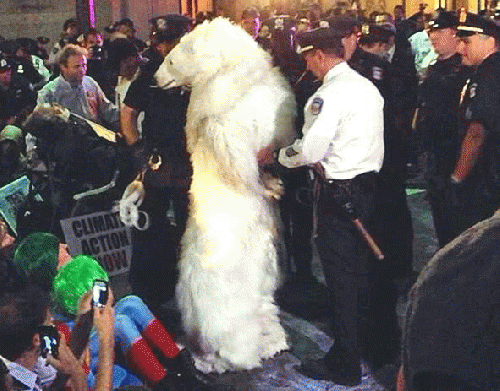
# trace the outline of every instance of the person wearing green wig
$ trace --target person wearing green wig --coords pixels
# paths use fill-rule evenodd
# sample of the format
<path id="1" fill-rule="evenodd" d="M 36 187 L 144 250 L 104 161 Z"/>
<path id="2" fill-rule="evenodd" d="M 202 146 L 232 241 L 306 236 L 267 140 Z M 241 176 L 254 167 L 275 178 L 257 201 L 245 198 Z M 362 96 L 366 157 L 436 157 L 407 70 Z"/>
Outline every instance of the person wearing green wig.
<path id="1" fill-rule="evenodd" d="M 126 360 L 123 366 L 115 363 L 113 370 L 113 388 L 131 385 L 137 385 L 137 379 L 130 372 L 137 374 L 150 386 L 155 390 L 167 391 L 172 390 L 206 390 L 201 373 L 197 372 L 187 351 L 179 349 L 172 337 L 157 318 L 152 313 L 143 301 L 138 296 L 130 295 L 121 299 L 114 304 L 115 322 L 115 346 L 120 348 Z M 80 316 L 86 312 L 99 310 L 91 306 L 92 288 L 95 280 L 102 280 L 109 281 L 108 275 L 96 260 L 86 255 L 78 255 L 60 269 L 55 277 L 53 285 L 53 297 L 67 314 Z M 91 375 L 97 371 L 98 358 L 100 350 L 100 341 L 96 332 L 90 334 L 89 342 Z M 167 370 L 163 366 L 152 350 L 158 350 L 165 359 Z M 110 288 L 110 297 L 112 293 Z"/>
<path id="2" fill-rule="evenodd" d="M 29 235 L 18 245 L 14 253 L 13 262 L 19 276 L 24 282 L 34 283 L 38 285 L 46 292 L 51 292 L 54 278 L 56 276 L 58 268 L 70 260 L 71 256 L 68 252 L 66 244 L 62 244 L 56 236 L 50 233 L 42 232 L 37 232 Z"/>

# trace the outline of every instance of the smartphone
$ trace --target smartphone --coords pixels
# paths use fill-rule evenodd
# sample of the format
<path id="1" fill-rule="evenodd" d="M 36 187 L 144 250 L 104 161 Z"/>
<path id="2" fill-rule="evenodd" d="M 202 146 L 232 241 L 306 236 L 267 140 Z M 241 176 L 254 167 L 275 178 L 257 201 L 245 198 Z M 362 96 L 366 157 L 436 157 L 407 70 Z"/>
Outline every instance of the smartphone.
<path id="1" fill-rule="evenodd" d="M 106 304 L 108 300 L 109 293 L 108 286 L 108 282 L 103 280 L 95 280 L 94 283 L 92 293 L 92 298 L 93 306 L 99 308 L 103 308 Z"/>
<path id="2" fill-rule="evenodd" d="M 58 353 L 59 343 L 60 339 L 59 334 L 55 326 L 51 325 L 43 325 L 38 327 L 38 332 L 40 337 L 41 347 L 41 357 L 46 358 L 48 354 L 51 354 L 54 358 L 58 358 Z"/>

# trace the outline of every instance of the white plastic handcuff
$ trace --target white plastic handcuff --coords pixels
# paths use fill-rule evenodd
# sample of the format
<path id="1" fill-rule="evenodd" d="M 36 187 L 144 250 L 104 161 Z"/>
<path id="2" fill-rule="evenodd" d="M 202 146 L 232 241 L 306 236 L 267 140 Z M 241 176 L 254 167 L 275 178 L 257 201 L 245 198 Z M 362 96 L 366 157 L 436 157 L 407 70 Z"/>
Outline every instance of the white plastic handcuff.
<path id="1" fill-rule="evenodd" d="M 142 203 L 145 197 L 145 191 L 142 179 L 143 175 L 139 174 L 137 178 L 128 185 L 119 203 L 120 220 L 128 227 L 132 227 L 132 226 L 141 231 L 146 231 L 149 227 L 149 216 L 146 212 L 138 210 L 138 208 Z M 140 224 L 140 220 L 144 220 L 144 223 Z"/>

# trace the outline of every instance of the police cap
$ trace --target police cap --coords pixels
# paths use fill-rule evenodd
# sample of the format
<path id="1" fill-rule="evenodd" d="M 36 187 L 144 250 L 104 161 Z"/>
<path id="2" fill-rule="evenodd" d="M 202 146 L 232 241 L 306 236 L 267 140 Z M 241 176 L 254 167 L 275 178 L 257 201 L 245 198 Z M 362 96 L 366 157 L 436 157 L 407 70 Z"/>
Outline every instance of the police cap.
<path id="1" fill-rule="evenodd" d="M 118 70 L 121 61 L 129 57 L 134 57 L 138 56 L 139 52 L 137 47 L 130 39 L 126 38 L 118 38 L 109 43 L 108 52 L 108 64 L 111 70 Z"/>
<path id="2" fill-rule="evenodd" d="M 267 20 L 262 24 L 268 26 L 271 33 L 278 31 L 288 32 L 294 30 L 296 27 L 297 23 L 296 19 L 288 15 L 278 15 Z"/>
<path id="3" fill-rule="evenodd" d="M 457 36 L 461 37 L 470 36 L 476 34 L 482 34 L 490 36 L 496 39 L 500 40 L 500 28 L 493 20 L 479 16 L 479 15 L 471 13 L 466 13 L 465 10 L 462 10 L 459 15 L 459 23 L 457 29 Z"/>
<path id="4" fill-rule="evenodd" d="M 48 37 L 40 36 L 36 38 L 36 41 L 41 44 L 44 45 L 48 44 L 50 40 Z"/>
<path id="5" fill-rule="evenodd" d="M 123 19 L 115 23 L 115 29 L 119 26 L 123 25 L 124 26 L 128 27 L 131 31 L 136 32 L 134 24 L 132 20 L 128 18 L 123 18 Z"/>
<path id="6" fill-rule="evenodd" d="M 151 38 L 159 42 L 168 42 L 182 37 L 185 33 L 189 32 L 192 26 L 192 19 L 188 17 L 178 14 L 170 14 L 154 18 L 150 21 L 152 24 Z"/>
<path id="7" fill-rule="evenodd" d="M 303 54 L 312 50 L 317 49 L 325 49 L 338 47 L 341 42 L 342 35 L 339 34 L 334 30 L 329 27 L 325 26 L 323 27 L 321 26 L 317 28 L 310 31 L 307 31 L 297 35 L 297 44 L 298 42 L 297 51 L 298 54 Z"/>
<path id="8" fill-rule="evenodd" d="M 359 41 L 360 44 L 388 43 L 390 42 L 390 38 L 394 36 L 395 32 L 390 29 L 375 23 L 366 23 L 362 25 L 361 30 Z"/>
<path id="9" fill-rule="evenodd" d="M 428 23 L 428 27 L 430 31 L 447 28 L 456 28 L 458 24 L 458 18 L 454 12 L 449 12 L 443 9 L 437 9 L 432 16 Z"/>
<path id="10" fill-rule="evenodd" d="M 326 20 L 328 27 L 338 35 L 342 37 L 347 37 L 354 33 L 358 33 L 360 29 L 361 24 L 359 19 L 354 17 L 344 15 L 340 15 Z"/>
<path id="11" fill-rule="evenodd" d="M 28 54 L 33 54 L 36 50 L 37 46 L 35 40 L 30 38 L 18 38 L 17 37 L 16 42 L 19 48 L 20 48 Z"/>

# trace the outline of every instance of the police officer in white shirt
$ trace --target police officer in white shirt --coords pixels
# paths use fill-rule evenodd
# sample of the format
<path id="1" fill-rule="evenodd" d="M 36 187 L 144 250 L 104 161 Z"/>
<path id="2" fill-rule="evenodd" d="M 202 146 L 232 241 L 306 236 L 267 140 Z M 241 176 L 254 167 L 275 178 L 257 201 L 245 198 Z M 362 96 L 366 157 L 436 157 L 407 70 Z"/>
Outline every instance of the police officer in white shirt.
<path id="1" fill-rule="evenodd" d="M 340 35 L 328 27 L 320 27 L 298 36 L 298 51 L 304 56 L 309 70 L 324 83 L 309 99 L 304 109 L 305 121 L 302 139 L 279 151 L 279 162 L 289 168 L 307 165 L 314 166 L 322 186 L 317 202 L 317 231 L 316 244 L 322 263 L 334 315 L 333 328 L 335 343 L 323 360 L 305 363 L 298 370 L 308 377 L 330 380 L 342 385 L 355 385 L 361 382 L 361 358 L 366 359 L 365 342 L 369 296 L 372 282 L 369 275 L 371 259 L 369 249 L 351 221 L 358 216 L 368 229 L 373 211 L 373 200 L 378 172 L 382 164 L 384 151 L 383 128 L 383 99 L 375 86 L 348 66 L 344 59 L 344 50 Z"/>

